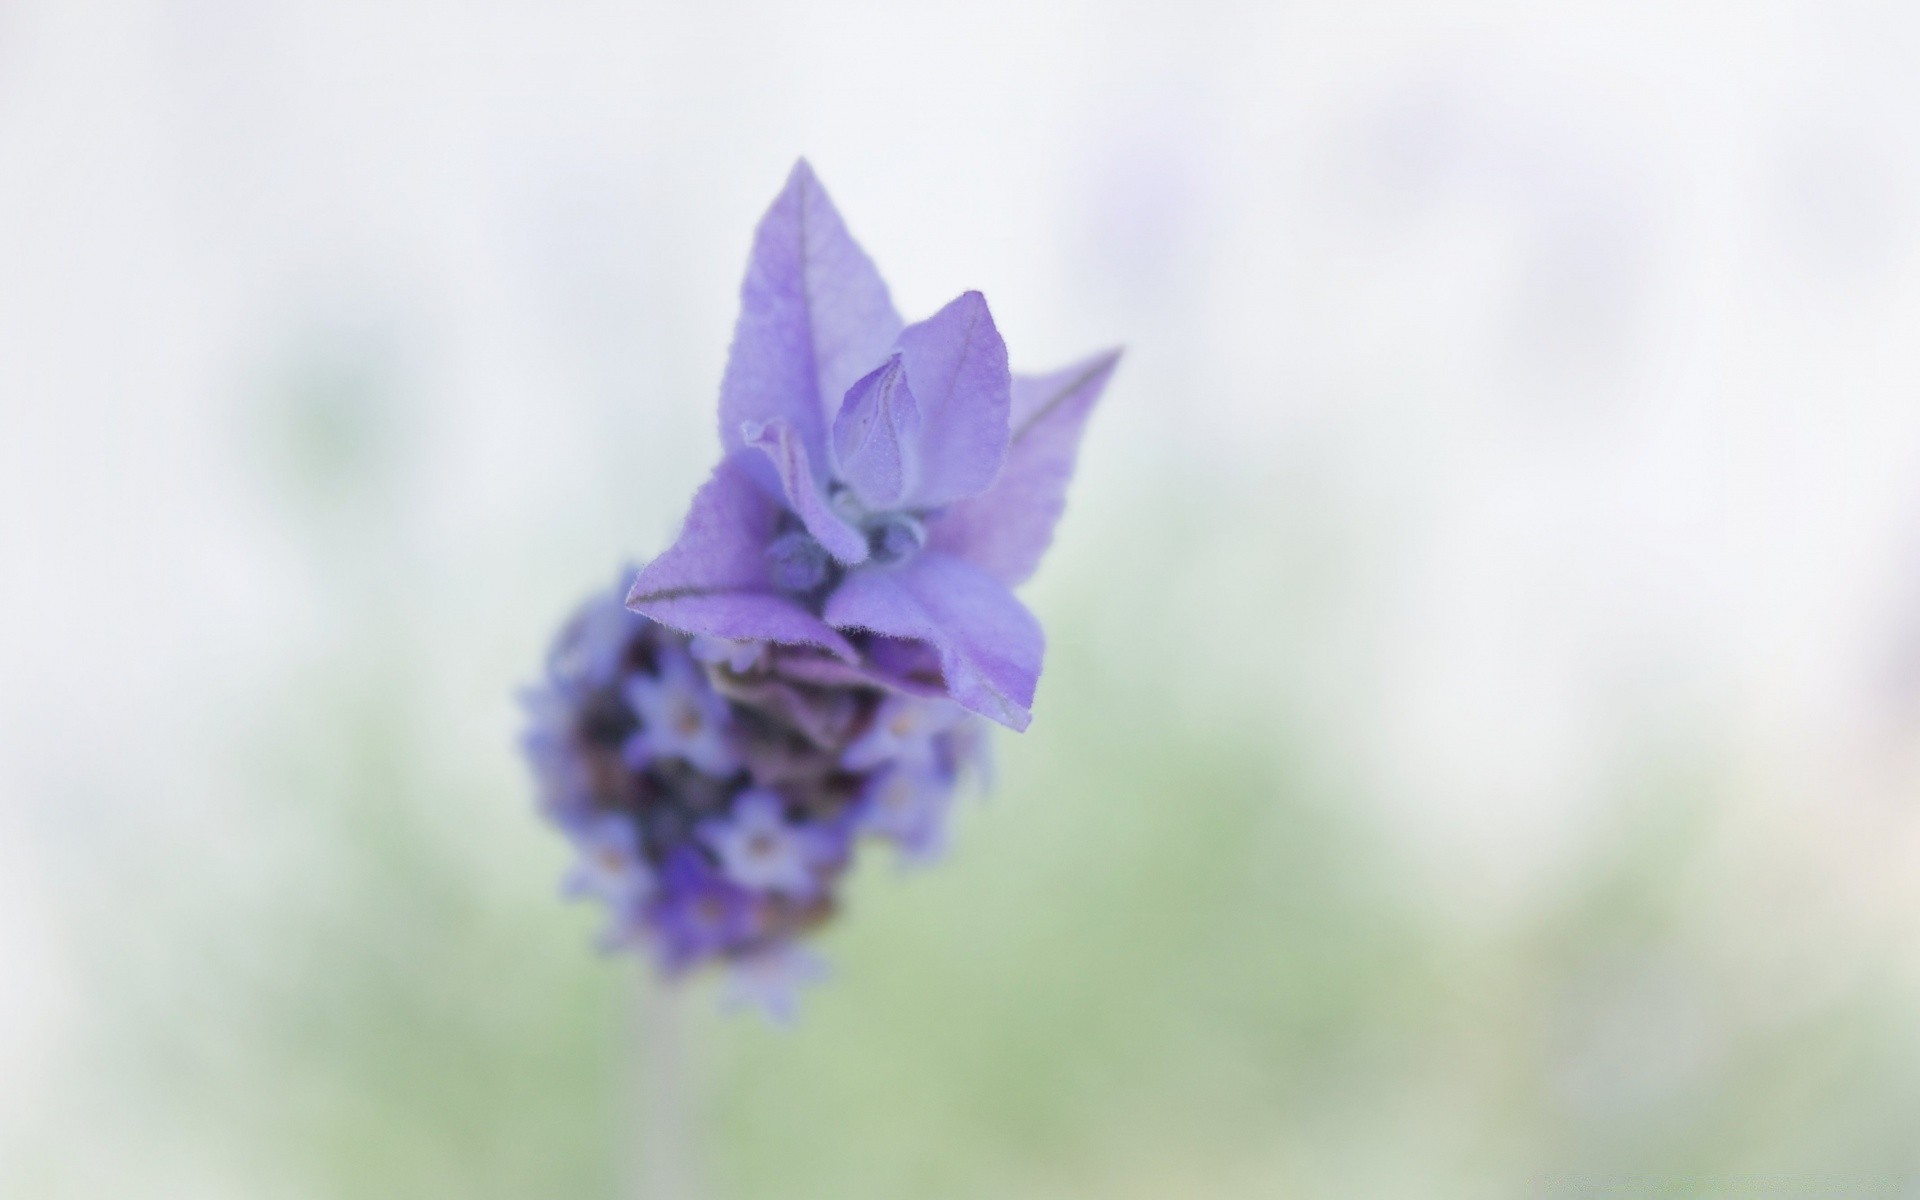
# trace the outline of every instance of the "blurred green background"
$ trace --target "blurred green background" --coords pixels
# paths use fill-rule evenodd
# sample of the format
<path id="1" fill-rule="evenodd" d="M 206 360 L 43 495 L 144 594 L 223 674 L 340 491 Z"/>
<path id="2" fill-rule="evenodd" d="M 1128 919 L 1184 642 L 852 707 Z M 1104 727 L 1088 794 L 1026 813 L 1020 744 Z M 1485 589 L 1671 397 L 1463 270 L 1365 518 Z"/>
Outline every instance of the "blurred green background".
<path id="1" fill-rule="evenodd" d="M 575 600 L 664 544 L 713 455 L 712 407 L 752 220 L 805 152 L 912 317 L 981 286 L 1025 370 L 1127 343 L 1050 560 L 1027 594 L 1051 638 L 1033 729 L 996 738 L 995 786 L 961 806 L 949 859 L 913 873 L 871 853 L 821 946 L 835 968 L 791 1030 L 714 1012 L 711 980 L 681 999 L 679 1100 L 701 1197 L 1920 1196 L 1916 785 L 1920 778 L 1920 448 L 1914 18 L 1871 6 L 1572 8 L 1364 5 L 635 7 L 125 3 L 95 11 L 31 2 L 0 13 L 0 468 L 0 1193 L 25 1197 L 627 1197 L 645 1194 L 649 1022 L 664 1012 L 635 963 L 592 951 L 597 914 L 557 898 L 566 851 L 533 813 L 512 695 Z"/>

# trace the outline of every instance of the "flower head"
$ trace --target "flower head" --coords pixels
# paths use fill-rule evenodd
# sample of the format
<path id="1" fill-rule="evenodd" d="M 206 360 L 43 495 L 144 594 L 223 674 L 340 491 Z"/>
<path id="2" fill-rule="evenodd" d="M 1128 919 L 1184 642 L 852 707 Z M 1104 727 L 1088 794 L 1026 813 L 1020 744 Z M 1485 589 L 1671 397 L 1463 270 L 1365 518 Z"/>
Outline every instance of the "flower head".
<path id="1" fill-rule="evenodd" d="M 1043 377 L 1012 376 L 1004 344 L 982 295 L 967 291 L 926 320 L 907 325 L 894 309 L 886 287 L 803 160 L 794 170 L 757 230 L 720 401 L 721 461 L 695 498 L 678 541 L 639 573 L 627 598 L 630 608 L 678 630 L 724 641 L 773 644 L 785 659 L 823 660 L 811 668 L 923 695 L 934 694 L 1018 730 L 1028 725 L 1044 647 L 1042 629 L 1011 591 L 1034 571 L 1061 511 L 1083 424 L 1117 361 L 1112 352 Z"/>
<path id="2" fill-rule="evenodd" d="M 795 988 L 822 972 L 798 942 L 836 911 L 838 885 L 863 840 L 889 841 L 911 863 L 939 853 L 957 783 L 983 760 L 980 715 L 1020 730 L 1027 726 L 1044 644 L 1039 624 L 1011 591 L 1035 570 L 1062 509 L 1082 427 L 1117 361 L 1112 352 L 1042 377 L 1014 376 L 986 301 L 971 291 L 911 326 L 895 312 L 884 284 L 802 161 L 757 229 L 719 404 L 723 459 L 696 495 L 677 541 L 618 592 L 589 599 L 556 639 L 542 684 L 528 691 L 525 747 L 540 785 L 542 808 L 578 852 L 566 891 L 606 905 L 609 946 L 646 949 L 669 974 L 717 961 L 731 969 L 730 999 L 789 1017 Z"/>

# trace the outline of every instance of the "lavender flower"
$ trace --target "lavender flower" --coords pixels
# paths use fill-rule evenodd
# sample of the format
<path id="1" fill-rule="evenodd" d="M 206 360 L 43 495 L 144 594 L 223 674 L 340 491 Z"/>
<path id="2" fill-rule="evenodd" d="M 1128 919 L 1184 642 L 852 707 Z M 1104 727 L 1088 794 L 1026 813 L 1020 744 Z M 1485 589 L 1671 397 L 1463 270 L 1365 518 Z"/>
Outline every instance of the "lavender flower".
<path id="1" fill-rule="evenodd" d="M 919 861 L 943 843 L 946 802 L 981 750 L 971 717 L 944 701 L 891 694 L 868 682 L 823 683 L 776 676 L 773 656 L 710 647 L 703 657 L 692 638 L 627 610 L 622 603 L 629 571 L 617 588 L 589 600 L 565 627 L 549 656 L 545 679 L 523 697 L 530 720 L 523 740 L 539 784 L 542 809 L 578 854 L 563 891 L 604 905 L 609 918 L 603 945 L 644 949 L 670 974 L 718 961 L 732 968 L 728 1004 L 754 1002 L 776 1016 L 792 1011 L 791 989 L 820 976 L 819 964 L 794 944 L 835 912 L 837 887 L 860 839 L 891 842 L 907 860 Z M 885 781 L 912 779 L 911 796 Z"/>
<path id="2" fill-rule="evenodd" d="M 1039 377 L 1011 376 L 1002 339 L 981 294 L 967 291 L 925 321 L 904 325 L 873 265 L 852 238 L 807 164 L 802 160 L 758 227 L 720 400 L 721 462 L 697 494 L 677 543 L 639 572 L 628 606 L 673 628 L 734 644 L 770 644 L 783 672 L 824 681 L 863 682 L 913 695 L 940 696 L 1017 730 L 1028 725 L 1045 642 L 1038 622 L 1010 591 L 1033 573 L 1062 508 L 1082 426 L 1118 359 L 1115 352 Z"/>
<path id="3" fill-rule="evenodd" d="M 835 912 L 839 882 L 863 840 L 891 842 L 905 862 L 923 862 L 941 852 L 951 801 L 964 774 L 983 760 L 980 716 L 1025 729 L 1042 660 L 1042 630 L 1010 590 L 1033 573 L 1061 510 L 1081 430 L 1118 357 L 1112 352 L 1042 377 L 1014 377 L 985 300 L 969 291 L 923 322 L 907 326 L 805 163 L 799 163 L 757 231 L 720 404 L 723 459 L 696 497 L 677 542 L 621 590 L 589 599 L 557 638 L 542 683 L 528 692 L 526 745 L 546 812 L 579 854 L 565 889 L 607 907 L 607 946 L 645 948 L 669 974 L 714 961 L 730 966 L 729 1004 L 756 1003 L 778 1018 L 792 1013 L 792 991 L 824 970 L 797 942 Z"/>

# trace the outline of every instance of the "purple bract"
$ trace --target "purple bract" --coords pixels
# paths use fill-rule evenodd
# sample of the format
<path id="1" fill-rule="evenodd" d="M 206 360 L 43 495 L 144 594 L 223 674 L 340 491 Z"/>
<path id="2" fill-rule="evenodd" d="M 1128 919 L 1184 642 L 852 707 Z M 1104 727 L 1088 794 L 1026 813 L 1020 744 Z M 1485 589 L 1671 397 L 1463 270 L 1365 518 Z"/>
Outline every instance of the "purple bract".
<path id="1" fill-rule="evenodd" d="M 1033 573 L 1060 514 L 1085 419 L 1113 370 L 1116 352 L 1035 378 L 1010 375 L 1004 344 L 981 294 L 968 291 L 925 320 L 907 326 L 893 308 L 885 285 L 803 160 L 758 226 L 720 399 L 721 461 L 695 498 L 677 542 L 640 572 L 627 598 L 630 608 L 673 628 L 735 643 L 771 643 L 794 670 L 921 695 L 938 695 L 1017 730 L 1028 725 L 1045 642 L 1039 624 L 1010 590 Z"/>

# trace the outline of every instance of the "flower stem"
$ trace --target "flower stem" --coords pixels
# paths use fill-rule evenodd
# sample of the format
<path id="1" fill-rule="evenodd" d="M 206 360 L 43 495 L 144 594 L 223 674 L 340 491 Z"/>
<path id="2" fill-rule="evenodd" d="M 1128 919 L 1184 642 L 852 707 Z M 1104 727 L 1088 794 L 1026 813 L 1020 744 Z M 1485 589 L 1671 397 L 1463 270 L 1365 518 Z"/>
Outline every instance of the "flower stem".
<path id="1" fill-rule="evenodd" d="M 634 1200 L 696 1200 L 700 1193 L 700 1150 L 691 1115 L 698 1107 L 688 1060 L 686 1007 L 689 999 L 685 988 L 648 970 L 637 992 L 635 1043 L 632 1054 L 631 1110 L 638 1116 L 638 1132 L 623 1194 Z"/>

